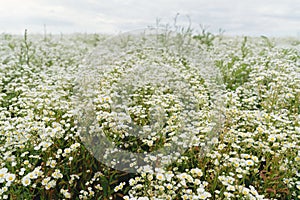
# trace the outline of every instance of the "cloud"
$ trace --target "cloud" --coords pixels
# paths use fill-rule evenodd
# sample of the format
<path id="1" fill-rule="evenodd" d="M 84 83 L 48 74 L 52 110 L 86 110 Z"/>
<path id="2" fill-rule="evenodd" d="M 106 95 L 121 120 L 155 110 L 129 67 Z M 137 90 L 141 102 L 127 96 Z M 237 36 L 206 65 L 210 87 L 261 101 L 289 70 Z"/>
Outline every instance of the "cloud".
<path id="1" fill-rule="evenodd" d="M 43 23 L 49 27 L 49 32 L 57 33 L 64 32 L 68 33 L 73 32 L 95 32 L 116 33 L 122 31 L 128 31 L 134 29 L 146 28 L 147 26 L 154 25 L 157 18 L 161 18 L 163 23 L 173 23 L 173 19 L 177 13 L 181 14 L 178 21 L 186 24 L 188 20 L 185 16 L 189 15 L 195 28 L 200 24 L 210 25 L 210 31 L 216 32 L 220 28 L 225 29 L 227 34 L 268 35 L 294 35 L 300 32 L 299 28 L 300 16 L 300 5 L 297 0 L 245 0 L 241 1 L 231 0 L 108 0 L 28 0 L 24 1 L 18 0 L 4 1 L 6 0 L 0 0 L 1 5 L 0 10 L 0 31 L 15 32 L 19 33 L 26 28 L 31 28 L 33 32 L 43 32 Z"/>

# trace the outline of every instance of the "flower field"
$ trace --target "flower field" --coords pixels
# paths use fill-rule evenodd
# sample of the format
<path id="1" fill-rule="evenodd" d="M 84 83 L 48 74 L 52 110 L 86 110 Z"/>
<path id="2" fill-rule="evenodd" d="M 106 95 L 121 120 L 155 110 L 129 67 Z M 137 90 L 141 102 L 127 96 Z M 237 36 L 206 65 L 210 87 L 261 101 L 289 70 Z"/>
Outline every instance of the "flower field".
<path id="1" fill-rule="evenodd" d="M 207 33 L 194 34 L 189 29 L 177 32 L 165 30 L 124 34 L 119 36 L 111 36 L 92 34 L 54 35 L 33 35 L 26 32 L 23 36 L 0 34 L 0 199 L 134 199 L 138 200 L 159 199 L 300 199 L 300 41 L 292 38 L 240 37 L 229 37 Z"/>

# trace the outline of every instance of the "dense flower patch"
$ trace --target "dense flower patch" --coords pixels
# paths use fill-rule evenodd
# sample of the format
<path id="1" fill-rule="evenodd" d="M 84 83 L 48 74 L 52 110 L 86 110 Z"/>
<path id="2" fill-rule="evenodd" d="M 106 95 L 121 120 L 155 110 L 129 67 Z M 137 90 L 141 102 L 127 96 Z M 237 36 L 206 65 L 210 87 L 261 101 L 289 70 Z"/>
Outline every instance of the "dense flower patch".
<path id="1" fill-rule="evenodd" d="M 109 39 L 100 35 L 75 35 L 48 36 L 33 35 L 15 36 L 2 34 L 0 38 L 0 199 L 295 199 L 300 198 L 300 67 L 299 40 L 284 40 L 288 45 L 278 47 L 279 39 L 239 37 L 231 38 L 216 36 L 207 43 L 204 37 L 193 37 L 191 33 L 165 32 L 146 36 L 136 35 Z M 106 148 L 105 138 L 114 146 Z"/>

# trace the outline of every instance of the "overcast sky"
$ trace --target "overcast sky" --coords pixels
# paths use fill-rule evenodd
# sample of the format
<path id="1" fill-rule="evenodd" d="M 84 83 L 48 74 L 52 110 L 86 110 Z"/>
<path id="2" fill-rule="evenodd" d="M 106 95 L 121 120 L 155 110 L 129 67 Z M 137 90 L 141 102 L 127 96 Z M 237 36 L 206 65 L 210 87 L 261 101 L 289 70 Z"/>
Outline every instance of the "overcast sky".
<path id="1" fill-rule="evenodd" d="M 172 19 L 180 12 L 178 23 L 186 23 L 186 14 L 190 17 L 194 27 L 198 28 L 200 23 L 209 26 L 209 31 L 213 32 L 217 32 L 219 28 L 224 29 L 226 34 L 235 35 L 251 35 L 282 36 L 300 36 L 300 0 L 0 0 L 0 32 L 22 34 L 26 28 L 30 33 L 44 33 L 44 24 L 48 33 L 70 33 L 74 32 L 101 33 L 117 33 L 140 29 L 155 25 L 157 19 L 161 19 L 162 23 L 172 23 Z"/>

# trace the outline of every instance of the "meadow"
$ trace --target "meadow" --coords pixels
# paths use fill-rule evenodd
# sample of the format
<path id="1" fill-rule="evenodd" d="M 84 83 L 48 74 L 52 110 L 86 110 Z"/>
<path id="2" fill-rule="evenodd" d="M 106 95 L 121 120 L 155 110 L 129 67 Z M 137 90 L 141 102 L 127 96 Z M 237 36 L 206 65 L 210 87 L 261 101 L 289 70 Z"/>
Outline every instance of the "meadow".
<path id="1" fill-rule="evenodd" d="M 300 40 L 295 38 L 277 38 L 215 35 L 205 31 L 195 33 L 189 29 L 167 30 L 156 29 L 112 36 L 96 34 L 44 35 L 35 35 L 26 32 L 22 35 L 0 34 L 0 199 L 123 199 L 127 200 L 172 199 L 300 199 Z"/>

